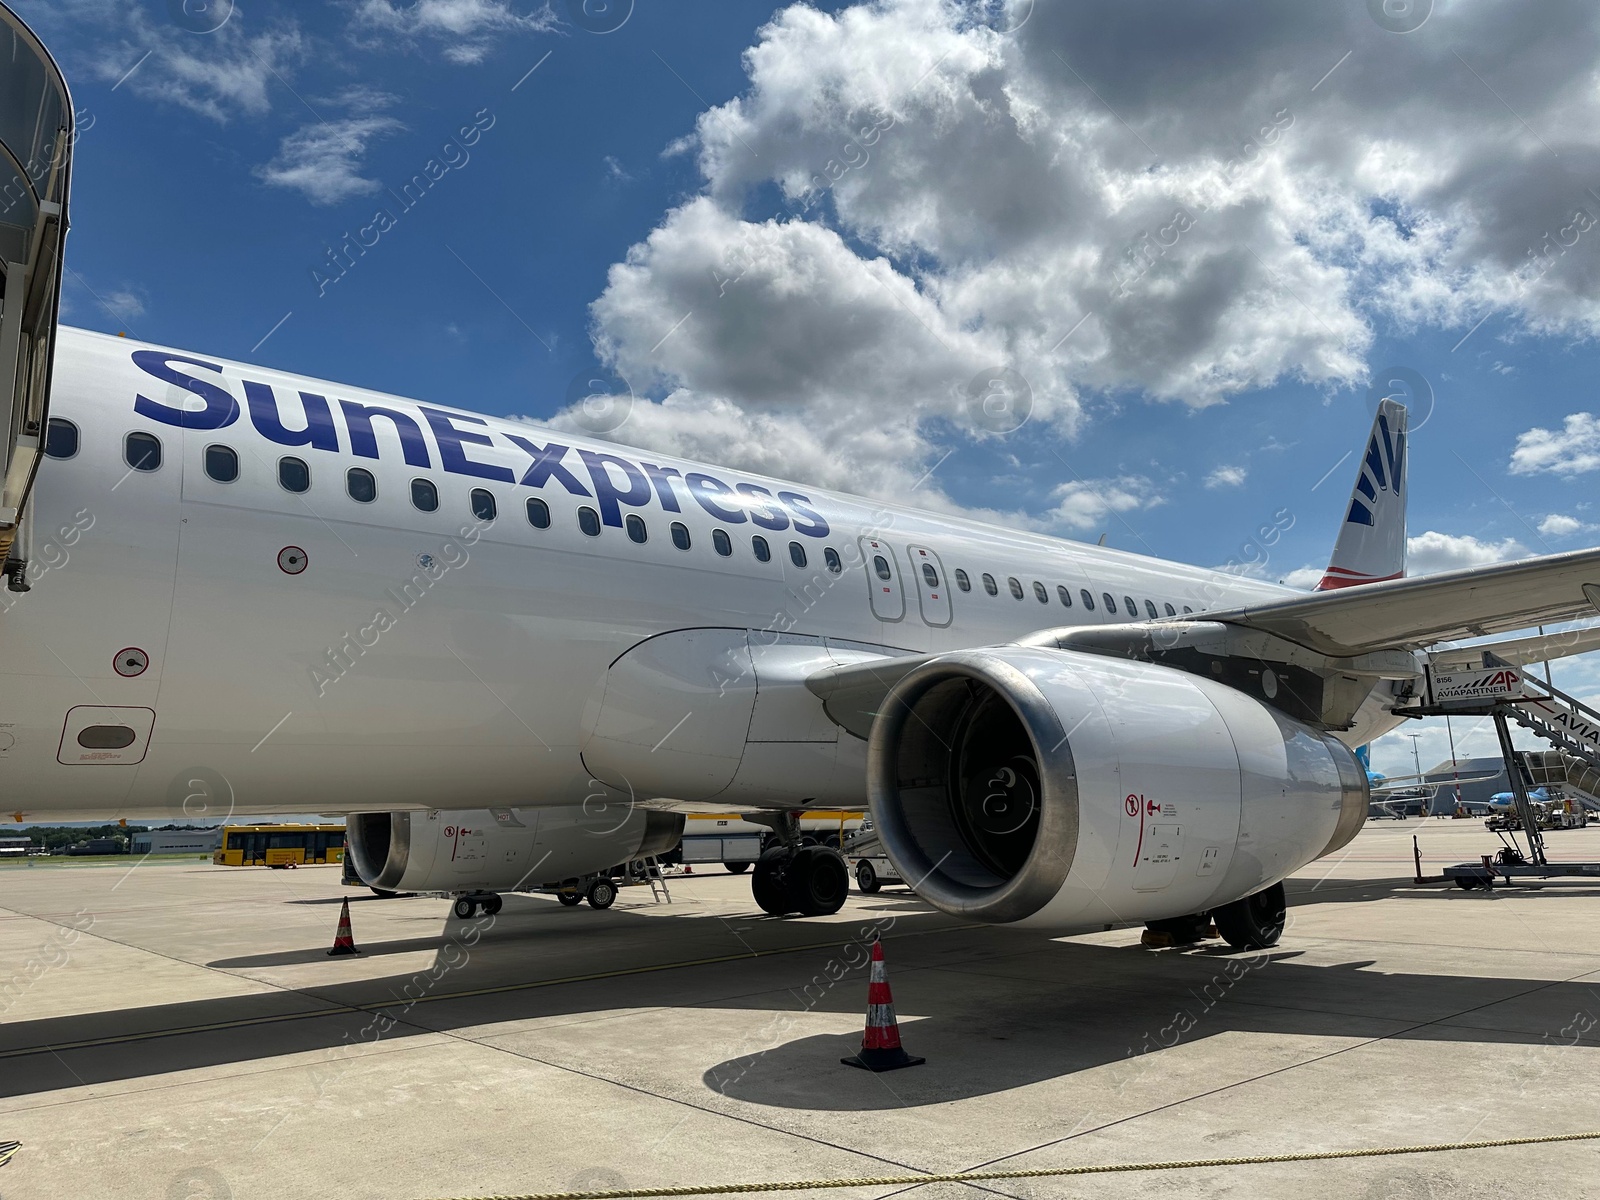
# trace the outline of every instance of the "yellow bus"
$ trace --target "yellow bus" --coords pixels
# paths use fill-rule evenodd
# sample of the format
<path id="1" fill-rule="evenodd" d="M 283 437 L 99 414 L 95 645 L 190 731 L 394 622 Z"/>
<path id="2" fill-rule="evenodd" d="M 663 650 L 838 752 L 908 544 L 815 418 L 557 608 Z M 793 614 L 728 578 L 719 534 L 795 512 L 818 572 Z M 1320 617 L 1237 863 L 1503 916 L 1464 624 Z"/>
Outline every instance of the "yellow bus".
<path id="1" fill-rule="evenodd" d="M 243 866 L 263 865 L 275 868 L 313 864 L 342 863 L 344 855 L 345 825 L 259 824 L 225 826 L 220 846 L 213 854 L 214 865 Z"/>

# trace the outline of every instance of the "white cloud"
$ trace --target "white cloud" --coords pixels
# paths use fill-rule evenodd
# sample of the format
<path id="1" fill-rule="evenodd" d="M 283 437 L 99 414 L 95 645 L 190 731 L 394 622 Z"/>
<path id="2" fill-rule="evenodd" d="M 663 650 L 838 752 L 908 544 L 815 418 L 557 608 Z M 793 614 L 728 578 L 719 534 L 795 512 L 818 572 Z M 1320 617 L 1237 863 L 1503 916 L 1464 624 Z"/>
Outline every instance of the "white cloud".
<path id="1" fill-rule="evenodd" d="M 1407 574 L 1413 576 L 1430 574 L 1485 565 L 1528 557 L 1529 550 L 1513 538 L 1487 542 L 1472 535 L 1451 535 L 1435 531 L 1430 531 L 1407 539 Z"/>
<path id="2" fill-rule="evenodd" d="M 1463 6 L 1416 38 L 1384 32 L 1360 5 L 1292 6 L 1265 20 L 1253 6 L 1173 7 L 1154 25 L 1140 6 L 1040 5 L 1013 35 L 987 26 L 978 7 L 941 0 L 880 0 L 828 13 L 798 3 L 775 14 L 746 54 L 747 91 L 708 112 L 668 152 L 695 152 L 705 185 L 615 266 L 591 316 L 598 355 L 656 400 L 648 436 L 694 441 L 721 420 L 796 431 L 802 458 L 851 463 L 854 481 L 914 478 L 956 437 L 985 435 L 963 405 L 969 380 L 1004 363 L 1027 380 L 1037 436 L 1071 436 L 1083 420 L 1082 397 L 1110 390 L 1202 407 L 1288 378 L 1331 390 L 1365 383 L 1375 323 L 1467 330 L 1491 311 L 1513 332 L 1600 334 L 1600 257 L 1558 254 L 1547 271 L 1525 267 L 1526 246 L 1565 226 L 1600 166 L 1591 131 L 1600 116 L 1591 68 L 1600 51 L 1600 10 L 1565 2 L 1530 24 L 1508 0 Z M 747 207 L 777 186 L 792 214 L 772 221 Z M 1522 121 L 1558 148 L 1553 157 Z"/>
<path id="3" fill-rule="evenodd" d="M 1585 523 L 1572 516 L 1563 514 L 1548 514 L 1539 524 L 1538 531 L 1542 536 L 1560 538 L 1592 531 L 1595 527 Z"/>
<path id="4" fill-rule="evenodd" d="M 354 10 L 353 27 L 358 38 L 379 36 L 414 44 L 425 41 L 440 46 L 446 60 L 466 66 L 482 61 L 496 44 L 511 35 L 554 31 L 560 25 L 548 4 L 526 14 L 516 12 L 510 0 L 417 0 L 409 5 L 388 0 L 360 0 Z"/>
<path id="5" fill-rule="evenodd" d="M 405 129 L 399 120 L 373 111 L 349 117 L 306 124 L 281 140 L 278 153 L 270 162 L 254 169 L 257 176 L 270 185 L 298 189 L 315 205 L 333 205 L 354 196 L 374 193 L 382 187 L 379 181 L 360 174 L 369 143 Z M 368 107 L 378 106 L 382 101 L 369 95 L 363 102 Z"/>
<path id="6" fill-rule="evenodd" d="M 1315 567 L 1307 566 L 1290 571 L 1281 581 L 1288 586 L 1305 590 L 1314 589 L 1324 576 L 1326 567 Z"/>
<path id="7" fill-rule="evenodd" d="M 1239 487 L 1246 481 L 1247 471 L 1243 466 L 1224 465 L 1218 467 L 1207 475 L 1203 485 L 1208 489 L 1214 490 L 1229 487 Z"/>
<path id="8" fill-rule="evenodd" d="M 97 48 L 90 69 L 94 77 L 148 98 L 177 104 L 223 124 L 236 115 L 260 115 L 271 109 L 271 89 L 281 86 L 308 51 L 308 41 L 292 19 L 254 34 L 247 33 L 245 23 L 234 19 L 210 34 L 197 35 L 153 24 L 139 6 L 108 8 L 106 30 L 114 30 L 116 39 Z"/>
<path id="9" fill-rule="evenodd" d="M 1560 432 L 1536 426 L 1519 435 L 1511 459 L 1510 469 L 1513 474 L 1553 473 L 1559 475 L 1574 475 L 1600 469 L 1600 419 L 1591 413 L 1579 412 L 1567 416 Z"/>
<path id="10" fill-rule="evenodd" d="M 1048 526 L 1077 531 L 1103 528 L 1107 518 L 1113 515 L 1159 506 L 1165 501 L 1148 478 L 1137 476 L 1125 476 L 1119 478 L 1073 481 L 1059 485 L 1051 492 L 1052 507 L 1047 518 Z"/>
<path id="11" fill-rule="evenodd" d="M 105 293 L 101 298 L 106 308 L 122 320 L 134 320 L 145 314 L 146 308 L 144 300 L 132 290 L 123 289 Z"/>

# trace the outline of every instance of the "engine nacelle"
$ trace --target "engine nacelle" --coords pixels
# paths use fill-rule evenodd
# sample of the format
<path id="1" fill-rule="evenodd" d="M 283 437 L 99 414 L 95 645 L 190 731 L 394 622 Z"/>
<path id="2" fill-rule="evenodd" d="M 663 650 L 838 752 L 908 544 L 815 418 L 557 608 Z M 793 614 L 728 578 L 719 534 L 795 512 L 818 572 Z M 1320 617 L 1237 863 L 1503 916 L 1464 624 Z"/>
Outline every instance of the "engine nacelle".
<path id="1" fill-rule="evenodd" d="M 683 815 L 612 806 L 607 810 L 586 812 L 582 806 L 461 811 L 358 813 L 347 818 L 347 850 L 363 883 L 387 891 L 457 892 L 525 890 L 559 882 L 650 855 L 666 853 L 679 845 L 684 825 Z"/>
<path id="2" fill-rule="evenodd" d="M 893 866 L 920 896 L 945 912 L 980 921 L 1071 932 L 1201 912 L 1257 892 L 1352 839 L 1367 817 L 1368 782 L 1353 753 L 1339 741 L 1225 685 L 1171 668 L 1137 661 L 1047 649 L 1006 647 L 948 654 L 921 665 L 896 684 L 880 707 L 869 740 L 868 788 L 873 819 Z"/>

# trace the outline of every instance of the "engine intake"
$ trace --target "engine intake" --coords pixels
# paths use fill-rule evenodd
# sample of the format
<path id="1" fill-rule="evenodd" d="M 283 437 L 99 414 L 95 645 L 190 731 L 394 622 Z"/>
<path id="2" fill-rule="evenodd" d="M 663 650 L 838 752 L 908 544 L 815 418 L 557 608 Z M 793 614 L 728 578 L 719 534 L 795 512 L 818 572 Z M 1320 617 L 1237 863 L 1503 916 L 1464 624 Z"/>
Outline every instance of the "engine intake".
<path id="1" fill-rule="evenodd" d="M 1007 647 L 949 654 L 923 664 L 895 685 L 881 705 L 868 742 L 868 790 L 874 820 L 895 869 L 927 900 L 950 914 L 997 923 L 1022 923 L 1066 931 L 1196 912 L 1254 893 L 1351 839 L 1368 811 L 1366 777 L 1350 750 L 1333 738 L 1223 684 L 1160 665 L 1043 648 Z"/>

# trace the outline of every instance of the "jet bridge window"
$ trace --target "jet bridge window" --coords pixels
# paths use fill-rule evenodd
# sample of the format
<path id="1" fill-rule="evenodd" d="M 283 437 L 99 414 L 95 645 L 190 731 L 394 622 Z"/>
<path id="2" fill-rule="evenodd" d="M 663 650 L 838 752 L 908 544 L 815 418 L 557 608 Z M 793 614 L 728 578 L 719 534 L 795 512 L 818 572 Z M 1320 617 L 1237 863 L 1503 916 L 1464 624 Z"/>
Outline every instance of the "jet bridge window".
<path id="1" fill-rule="evenodd" d="M 601 531 L 601 524 L 598 512 L 594 508 L 587 506 L 580 506 L 578 510 L 578 521 L 580 529 L 586 536 L 597 537 Z"/>
<path id="2" fill-rule="evenodd" d="M 768 542 L 763 536 L 755 535 L 752 539 L 752 546 L 755 558 L 759 561 L 764 563 L 771 561 L 771 552 Z"/>
<path id="3" fill-rule="evenodd" d="M 493 494 L 486 489 L 476 488 L 470 492 L 470 506 L 475 517 L 481 522 L 491 522 L 497 518 L 497 503 Z"/>
<path id="4" fill-rule="evenodd" d="M 671 536 L 674 546 L 683 551 L 688 551 L 691 547 L 691 537 L 687 526 L 681 522 L 672 522 L 670 529 Z"/>
<path id="5" fill-rule="evenodd" d="M 1063 607 L 1071 608 L 1073 604 L 1072 597 L 1069 589 L 1064 585 L 1057 585 L 1057 591 L 1058 597 Z"/>
<path id="6" fill-rule="evenodd" d="M 824 560 L 829 572 L 837 575 L 842 573 L 842 561 L 837 551 L 830 546 L 824 549 Z"/>
<path id="7" fill-rule="evenodd" d="M 807 554 L 805 549 L 800 543 L 792 541 L 789 545 L 789 551 L 791 560 L 796 567 L 803 569 L 807 566 Z"/>
<path id="8" fill-rule="evenodd" d="M 153 435 L 142 432 L 134 432 L 127 435 L 125 441 L 125 461 L 131 469 L 143 472 L 153 472 L 159 468 L 162 460 L 162 448 L 160 440 Z"/>
<path id="9" fill-rule="evenodd" d="M 994 577 L 988 573 L 984 573 L 981 577 L 984 588 L 987 594 L 995 597 L 998 593 L 998 588 Z"/>
<path id="10" fill-rule="evenodd" d="M 239 474 L 239 458 L 237 452 L 230 447 L 218 444 L 206 447 L 203 458 L 204 471 L 209 478 L 220 483 L 231 483 L 237 481 Z"/>
<path id="11" fill-rule="evenodd" d="M 712 535 L 713 548 L 718 555 L 724 557 L 732 556 L 733 550 L 730 536 L 725 529 L 715 528 Z"/>
<path id="12" fill-rule="evenodd" d="M 551 523 L 551 517 L 549 507 L 545 501 L 536 497 L 528 499 L 526 503 L 527 518 L 530 525 L 539 529 L 548 529 Z"/>
<path id="13" fill-rule="evenodd" d="M 647 541 L 648 533 L 646 525 L 642 517 L 635 514 L 629 514 L 626 519 L 625 524 L 626 533 L 630 540 L 637 544 L 642 544 Z"/>
<path id="14" fill-rule="evenodd" d="M 439 499 L 436 485 L 427 479 L 418 478 L 411 481 L 410 490 L 411 500 L 415 508 L 424 512 L 432 512 L 437 510 L 439 506 Z"/>
<path id="15" fill-rule="evenodd" d="M 970 579 L 965 571 L 961 569 L 957 569 L 954 573 L 954 577 L 958 588 L 964 592 L 971 591 L 971 586 Z"/>
<path id="16" fill-rule="evenodd" d="M 1024 590 L 1019 580 L 1015 577 L 1008 577 L 1008 586 L 1013 598 L 1020 601 L 1024 598 Z"/>
<path id="17" fill-rule="evenodd" d="M 1032 586 L 1037 600 L 1042 604 L 1048 604 L 1048 592 L 1044 584 L 1039 581 L 1034 581 Z"/>
<path id="18" fill-rule="evenodd" d="M 347 493 L 352 499 L 362 503 L 369 503 L 376 499 L 377 491 L 375 477 L 367 469 L 354 467 L 347 470 Z"/>
<path id="19" fill-rule="evenodd" d="M 310 486 L 310 470 L 305 461 L 293 456 L 282 456 L 278 462 L 278 482 L 286 491 L 297 494 L 306 492 Z"/>
<path id="20" fill-rule="evenodd" d="M 1160 614 L 1154 602 L 1148 599 L 1144 602 L 1147 615 L 1152 620 L 1158 619 Z"/>
<path id="21" fill-rule="evenodd" d="M 59 459 L 70 459 L 79 452 L 79 429 L 73 422 L 62 418 L 50 418 L 47 425 L 44 453 L 49 457 Z"/>

